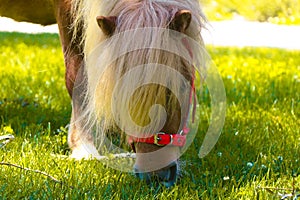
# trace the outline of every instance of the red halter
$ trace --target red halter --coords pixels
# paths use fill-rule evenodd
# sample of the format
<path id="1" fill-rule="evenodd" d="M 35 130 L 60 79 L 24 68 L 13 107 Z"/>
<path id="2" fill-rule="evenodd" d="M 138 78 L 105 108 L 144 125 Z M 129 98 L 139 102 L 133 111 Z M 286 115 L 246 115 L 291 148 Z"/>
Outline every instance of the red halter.
<path id="1" fill-rule="evenodd" d="M 162 146 L 169 145 L 177 146 L 181 147 L 185 145 L 186 139 L 186 135 L 176 134 L 166 134 L 161 132 L 156 134 L 148 138 L 142 138 L 130 137 L 129 142 L 130 143 L 143 143 L 154 144 L 158 146 Z"/>
<path id="2" fill-rule="evenodd" d="M 131 146 L 134 152 L 136 152 L 135 149 L 134 143 L 142 143 L 153 144 L 159 146 L 174 145 L 172 146 L 183 147 L 186 143 L 186 136 L 189 132 L 189 128 L 187 126 L 187 121 L 189 113 L 189 111 L 186 117 L 183 129 L 179 134 L 170 133 L 165 133 L 161 132 L 157 133 L 150 137 L 146 138 L 139 138 L 131 136 L 128 138 L 128 142 Z M 193 76 L 191 82 L 191 89 L 189 99 L 190 97 L 190 104 L 191 106 L 194 101 L 192 117 L 193 116 L 192 122 L 194 120 L 196 105 L 196 101 L 195 80 L 195 72 L 193 72 Z M 193 58 L 193 54 L 189 45 L 186 38 L 185 38 L 181 40 L 188 51 L 191 57 L 192 58 Z"/>

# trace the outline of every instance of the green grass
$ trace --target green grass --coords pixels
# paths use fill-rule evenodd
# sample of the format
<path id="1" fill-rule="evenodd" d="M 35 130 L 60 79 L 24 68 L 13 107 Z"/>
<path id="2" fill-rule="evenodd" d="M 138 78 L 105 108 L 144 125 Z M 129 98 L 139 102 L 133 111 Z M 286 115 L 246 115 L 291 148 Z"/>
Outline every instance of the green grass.
<path id="1" fill-rule="evenodd" d="M 203 159 L 198 159 L 197 154 L 207 126 L 209 113 L 209 94 L 205 88 L 201 96 L 201 125 L 197 136 L 192 145 L 182 157 L 183 178 L 177 185 L 169 189 L 162 188 L 158 189 L 151 188 L 131 175 L 111 169 L 96 161 L 75 161 L 54 157 L 53 154 L 70 155 L 66 139 L 67 135 L 65 127 L 68 123 L 71 110 L 69 97 L 64 85 L 64 65 L 58 36 L 49 34 L 33 35 L 14 33 L 0 33 L 0 135 L 11 133 L 15 135 L 16 139 L 0 150 L 0 162 L 6 162 L 46 172 L 65 183 L 61 185 L 40 174 L 0 165 L 0 199 L 154 199 L 213 199 L 280 199 L 264 190 L 258 190 L 257 186 L 285 187 L 292 188 L 292 176 L 295 176 L 296 188 L 300 189 L 300 119 L 300 52 L 276 49 L 258 48 L 217 48 L 207 47 L 223 78 L 227 94 L 227 115 L 223 132 L 217 144 L 211 153 Z"/>
<path id="2" fill-rule="evenodd" d="M 246 0 L 242 1 L 234 0 L 201 0 L 200 2 L 204 5 L 204 12 L 205 12 L 209 20 L 218 20 L 231 19 L 237 14 L 249 20 L 255 21 L 268 22 L 279 24 L 300 24 L 300 0 L 263 0 L 265 1 L 257 0 Z"/>

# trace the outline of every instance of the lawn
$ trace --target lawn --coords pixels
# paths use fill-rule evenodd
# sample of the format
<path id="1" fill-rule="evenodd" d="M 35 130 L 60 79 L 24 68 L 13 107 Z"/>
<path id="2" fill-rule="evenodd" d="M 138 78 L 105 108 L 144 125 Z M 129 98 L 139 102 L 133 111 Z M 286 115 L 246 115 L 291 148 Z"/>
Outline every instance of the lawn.
<path id="1" fill-rule="evenodd" d="M 261 187 L 296 188 L 299 193 L 300 186 L 300 52 L 266 48 L 234 48 L 208 47 L 209 52 L 223 78 L 227 95 L 227 114 L 224 128 L 217 144 L 209 155 L 201 159 L 197 155 L 208 125 L 210 111 L 209 94 L 206 88 L 198 92 L 201 103 L 199 114 L 201 118 L 201 124 L 194 142 L 182 158 L 182 179 L 172 188 L 152 188 L 135 178 L 133 174 L 120 172 L 109 168 L 98 161 L 77 161 L 61 158 L 53 155 L 69 155 L 70 152 L 67 145 L 67 127 L 71 111 L 70 100 L 64 85 L 64 68 L 62 54 L 58 36 L 54 34 L 42 34 L 34 35 L 15 33 L 0 33 L 0 135 L 12 134 L 17 138 L 0 150 L 0 162 L 11 163 L 24 167 L 45 172 L 59 180 L 60 184 L 41 174 L 8 166 L 0 165 L 0 199 L 151 199 L 156 198 L 163 199 L 280 199 L 276 194 L 272 194 Z M 291 191 L 279 191 L 282 192 L 291 193 Z"/>

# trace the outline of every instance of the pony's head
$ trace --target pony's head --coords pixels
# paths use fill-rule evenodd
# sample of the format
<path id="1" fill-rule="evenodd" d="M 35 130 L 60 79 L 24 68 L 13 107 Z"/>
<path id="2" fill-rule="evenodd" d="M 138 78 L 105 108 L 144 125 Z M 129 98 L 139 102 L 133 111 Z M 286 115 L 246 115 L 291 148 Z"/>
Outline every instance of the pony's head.
<path id="1" fill-rule="evenodd" d="M 202 46 L 200 30 L 203 26 L 202 22 L 204 18 L 197 0 L 172 0 L 168 1 L 162 0 L 123 0 L 117 1 L 113 0 L 105 6 L 95 1 L 90 1 L 90 12 L 85 18 L 87 26 L 84 40 L 86 69 L 88 80 L 87 110 L 89 123 L 97 126 L 96 131 L 100 133 L 95 137 L 101 140 L 109 130 L 115 129 L 127 135 L 128 140 L 136 153 L 136 161 L 134 169 L 138 177 L 147 181 L 158 180 L 168 186 L 173 185 L 177 179 L 179 167 L 177 161 L 181 153 L 180 149 L 185 146 L 185 138 L 188 133 L 187 121 L 194 94 L 195 66 L 199 49 L 192 44 L 191 40 Z M 103 11 L 96 11 L 100 7 Z"/>

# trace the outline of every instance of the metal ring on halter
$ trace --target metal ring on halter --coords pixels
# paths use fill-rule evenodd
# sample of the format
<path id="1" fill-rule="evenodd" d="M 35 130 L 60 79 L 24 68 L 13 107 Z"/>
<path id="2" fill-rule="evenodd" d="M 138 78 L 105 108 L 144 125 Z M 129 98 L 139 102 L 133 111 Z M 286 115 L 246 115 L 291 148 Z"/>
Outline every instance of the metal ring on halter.
<path id="1" fill-rule="evenodd" d="M 179 135 L 183 135 L 184 133 L 184 131 L 182 129 L 179 134 Z"/>
<path id="2" fill-rule="evenodd" d="M 173 135 L 170 135 L 170 144 L 173 144 Z"/>

